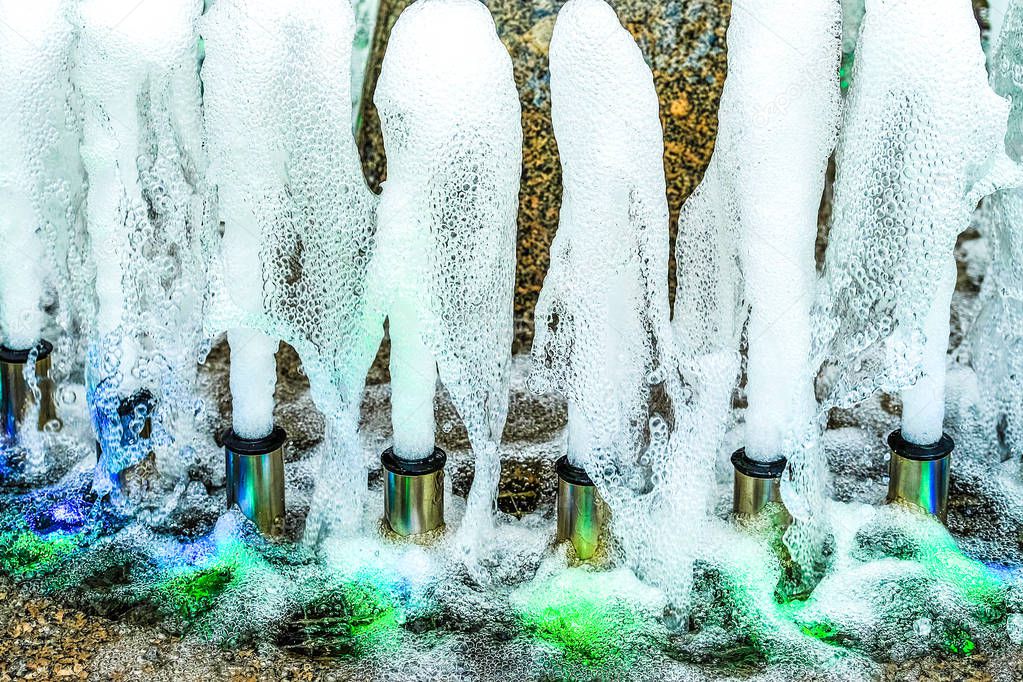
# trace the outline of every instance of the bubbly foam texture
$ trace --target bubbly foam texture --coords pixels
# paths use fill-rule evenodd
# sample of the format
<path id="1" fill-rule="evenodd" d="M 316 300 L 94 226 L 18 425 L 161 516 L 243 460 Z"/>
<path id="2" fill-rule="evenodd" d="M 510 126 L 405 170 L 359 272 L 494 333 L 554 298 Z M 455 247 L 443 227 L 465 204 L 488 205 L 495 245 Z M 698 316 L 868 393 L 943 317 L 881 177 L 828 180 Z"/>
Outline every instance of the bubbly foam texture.
<path id="1" fill-rule="evenodd" d="M 967 4 L 945 0 L 922 7 L 896 1 L 878 0 L 867 4 L 837 157 L 838 169 L 826 268 L 818 302 L 817 352 L 827 360 L 830 383 L 827 404 L 852 404 L 881 389 L 898 390 L 915 382 L 922 374 L 928 314 L 947 293 L 956 236 L 968 225 L 979 199 L 1013 178 L 1003 147 L 1008 104 L 989 88 L 973 16 Z M 939 404 L 909 410 L 931 424 Z M 932 66 L 940 60 L 950 64 L 936 79 Z M 929 345 L 932 352 L 944 343 L 937 339 Z M 932 358 L 927 367 L 944 366 Z"/>
<path id="2" fill-rule="evenodd" d="M 328 419 L 318 487 L 307 527 L 308 537 L 314 541 L 335 524 L 344 525 L 365 500 L 366 462 L 357 441 L 358 411 L 366 374 L 378 346 L 366 329 L 367 271 L 374 249 L 375 198 L 365 185 L 352 133 L 350 75 L 354 17 L 349 3 L 324 0 L 301 2 L 218 0 L 201 22 L 207 55 L 202 67 L 207 141 L 211 154 L 210 182 L 218 187 L 219 215 L 225 226 L 225 239 L 211 287 L 214 301 L 211 330 L 245 327 L 263 332 L 254 342 L 264 347 L 249 363 L 241 356 L 231 382 L 255 388 L 259 403 L 245 408 L 235 426 L 264 432 L 271 423 L 272 338 L 285 340 L 298 351 L 312 387 L 314 403 Z M 237 401 L 245 394 L 232 391 Z"/>
<path id="3" fill-rule="evenodd" d="M 672 596 L 685 595 L 687 582 L 686 544 L 670 533 L 659 536 L 659 531 L 672 526 L 678 498 L 667 492 L 686 478 L 686 457 L 676 448 L 683 433 L 683 388 L 676 368 L 667 297 L 668 214 L 662 157 L 663 139 L 652 75 L 639 49 L 610 6 L 602 0 L 570 0 L 559 13 L 550 48 L 553 123 L 562 163 L 564 190 L 560 221 L 552 249 L 551 264 L 539 299 L 530 384 L 535 391 L 556 391 L 568 399 L 568 458 L 586 470 L 610 508 L 615 538 L 626 561 L 647 571 L 647 578 L 676 590 Z M 688 500 L 698 509 L 702 488 L 696 475 Z M 674 435 L 664 411 L 679 409 Z M 669 405 L 652 406 L 654 395 L 668 397 Z"/>
<path id="4" fill-rule="evenodd" d="M 86 270 L 95 273 L 94 296 L 82 296 L 91 313 L 87 327 L 91 347 L 87 363 L 90 405 L 104 456 L 95 481 L 101 491 L 110 488 L 109 475 L 128 467 L 154 447 L 163 470 L 172 479 L 183 474 L 196 434 L 196 359 L 203 353 L 202 304 L 213 231 L 204 211 L 205 197 L 196 22 L 202 10 L 202 2 L 133 3 L 121 0 L 83 0 L 74 13 L 78 35 L 73 80 L 81 99 L 83 127 L 81 153 L 88 180 L 86 207 L 90 263 Z M 117 412 L 121 402 L 142 387 L 153 393 L 159 410 L 152 417 L 153 439 L 136 438 L 146 419 L 142 412 L 125 421 Z M 126 441 L 138 441 L 127 449 Z"/>
<path id="5" fill-rule="evenodd" d="M 746 454 L 756 461 L 772 461 L 791 454 L 787 440 L 802 436 L 814 411 L 813 370 L 809 365 L 810 339 L 810 313 L 816 282 L 814 252 L 818 212 L 827 162 L 836 142 L 839 113 L 840 5 L 832 0 L 811 3 L 740 3 L 730 26 L 729 70 L 725 88 L 718 142 L 722 149 L 713 161 L 726 173 L 737 202 L 738 221 L 729 226 L 738 233 L 745 302 L 749 306 L 747 375 Z"/>
<path id="6" fill-rule="evenodd" d="M 486 532 L 501 470 L 498 449 L 507 413 L 513 314 L 516 227 L 522 139 L 519 103 L 509 55 L 497 36 L 493 20 L 485 6 L 474 0 L 419 0 L 404 11 L 392 29 L 374 100 L 380 115 L 388 168 L 379 211 L 378 245 L 368 283 L 378 321 L 385 315 L 392 317 L 392 394 L 398 406 L 414 401 L 424 413 L 431 409 L 432 363 L 467 429 L 477 459 L 466 522 L 461 526 L 467 535 Z M 410 438 L 422 457 L 433 425 L 420 418 Z"/>
<path id="7" fill-rule="evenodd" d="M 70 52 L 74 31 L 65 16 L 66 1 L 48 0 L 30 6 L 13 0 L 0 3 L 0 78 L 5 84 L 0 103 L 6 122 L 0 134 L 0 194 L 4 208 L 0 221 L 0 237 L 6 245 L 0 257 L 0 343 L 14 349 L 30 349 L 40 340 L 46 321 L 41 305 L 53 299 L 54 269 L 56 234 L 68 235 L 81 182 L 76 161 L 78 136 L 71 117 Z"/>
<path id="8" fill-rule="evenodd" d="M 980 295 L 980 310 L 969 332 L 968 343 L 971 364 L 976 372 L 980 398 L 976 403 L 986 447 L 991 448 L 1005 460 L 1023 449 L 1023 352 L 1023 189 L 1001 191 L 988 198 L 979 217 L 980 228 L 991 255 Z M 1015 161 L 1023 162 L 1023 4 L 1017 0 L 1009 5 L 997 49 L 991 57 L 991 83 L 996 92 L 1011 99 L 1012 104 L 1005 141 L 1007 154 Z"/>
<path id="9" fill-rule="evenodd" d="M 652 387 L 646 376 L 664 364 L 661 338 L 669 334 L 666 284 L 667 238 L 667 205 L 663 164 L 663 141 L 652 75 L 635 43 L 604 0 L 571 0 L 560 11 L 551 43 L 552 116 L 562 164 L 564 189 L 560 221 L 552 249 L 552 261 L 537 308 L 533 382 L 537 388 L 558 390 L 570 403 L 568 454 L 573 463 L 589 470 L 601 470 L 606 466 L 633 468 L 637 462 L 618 461 L 642 450 Z"/>
<path id="10" fill-rule="evenodd" d="M 732 363 L 732 369 L 719 372 L 722 385 L 698 390 L 703 411 L 717 405 L 712 422 L 725 425 L 730 408 L 726 392 L 735 382 L 741 333 L 745 325 L 748 355 L 744 446 L 748 457 L 760 461 L 789 460 L 789 473 L 784 482 L 786 503 L 797 521 L 789 535 L 790 546 L 807 565 L 819 549 L 823 533 L 812 513 L 823 503 L 826 468 L 819 445 L 813 382 L 816 372 L 810 357 L 812 326 L 810 314 L 816 283 L 814 252 L 818 212 L 827 162 L 835 143 L 840 110 L 838 72 L 841 55 L 841 4 L 832 0 L 811 3 L 736 3 L 729 29 L 728 75 L 723 92 L 715 151 L 703 181 L 681 211 L 676 249 L 680 282 L 675 305 L 675 326 L 685 366 L 699 367 L 707 355 Z M 693 371 L 694 383 L 699 384 L 700 374 Z"/>

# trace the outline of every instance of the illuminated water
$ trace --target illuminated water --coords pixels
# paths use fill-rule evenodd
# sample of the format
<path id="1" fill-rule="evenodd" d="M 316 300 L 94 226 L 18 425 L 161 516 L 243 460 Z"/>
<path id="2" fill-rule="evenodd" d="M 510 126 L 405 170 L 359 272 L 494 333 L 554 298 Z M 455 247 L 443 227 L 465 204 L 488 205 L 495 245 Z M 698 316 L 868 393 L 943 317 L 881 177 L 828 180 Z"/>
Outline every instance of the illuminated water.
<path id="1" fill-rule="evenodd" d="M 509 64 L 483 9 L 467 0 L 425 0 L 403 28 L 377 98 L 384 115 L 392 178 L 379 206 L 362 181 L 351 129 L 349 73 L 356 15 L 331 2 L 271 2 L 277 33 L 246 22 L 252 3 L 218 0 L 202 19 L 199 0 L 168 4 L 117 23 L 118 0 L 52 1 L 53 46 L 39 66 L 61 74 L 39 109 L 51 172 L 30 183 L 1 184 L 7 194 L 52 200 L 28 205 L 50 250 L 42 290 L 18 291 L 50 316 L 41 331 L 34 316 L 4 320 L 5 341 L 50 334 L 57 343 L 60 424 L 28 432 L 0 452 L 0 571 L 16 588 L 150 631 L 182 635 L 186 650 L 253 648 L 332 664 L 355 678 L 704 679 L 708 677 L 868 679 L 909 660 L 975 663 L 1019 658 L 1023 633 L 1023 492 L 1019 460 L 1019 383 L 1011 375 L 1018 284 L 1017 194 L 999 194 L 956 250 L 959 270 L 947 367 L 944 428 L 956 439 L 949 529 L 910 510 L 885 506 L 886 434 L 901 424 L 900 391 L 920 367 L 905 367 L 891 386 L 839 353 L 840 389 L 863 400 L 830 411 L 798 482 L 814 495 L 785 496 L 793 511 L 822 529 L 810 542 L 773 523 L 773 513 L 745 524 L 730 520 L 733 451 L 748 442 L 747 410 L 764 415 L 763 391 L 733 392 L 742 370 L 743 307 L 735 293 L 772 268 L 763 251 L 737 259 L 726 213 L 744 188 L 707 188 L 683 211 L 679 294 L 672 329 L 666 292 L 667 229 L 654 94 L 634 43 L 601 0 L 576 0 L 552 51 L 558 140 L 566 166 L 566 200 L 556 262 L 539 313 L 564 334 L 532 356 L 510 358 L 513 218 L 519 138 Z M 379 453 L 394 442 L 394 416 L 417 416 L 414 442 L 435 442 L 449 452 L 446 529 L 414 541 L 398 539 L 382 525 Z M 270 543 L 236 510 L 225 510 L 224 465 L 215 436 L 231 424 L 258 436 L 273 422 L 288 430 L 286 539 Z M 554 466 L 568 435 L 602 441 L 581 458 L 614 511 L 598 556 L 580 564 L 569 545 L 554 545 Z M 834 234 L 867 274 L 848 276 L 870 294 L 839 301 L 879 314 L 891 305 L 871 252 L 852 220 Z M 402 405 L 394 411 L 380 360 L 368 372 L 387 314 L 401 354 L 430 367 L 418 377 L 395 375 Z M 1023 5 L 1017 0 L 999 60 L 1013 66 L 1023 39 Z M 234 334 L 234 374 L 221 333 L 229 326 L 267 335 L 245 358 L 245 335 Z M 930 282 L 921 264 L 908 271 L 919 294 L 905 314 L 915 325 Z M 143 387 L 159 397 L 158 408 L 122 410 L 123 400 Z M 439 26 L 477 32 L 478 45 L 438 40 Z M 544 362 L 548 381 L 570 383 L 571 409 L 536 377 Z M 632 345 L 610 335 L 582 352 L 596 328 L 620 324 Z M 199 110 L 199 30 L 205 31 L 204 107 Z M 998 89 L 1018 94 L 1018 68 L 1004 68 Z M 611 421 L 579 429 L 580 406 Z M 604 174 L 573 174 L 589 158 L 603 158 Z M 640 113 L 616 106 L 627 81 Z M 622 182 L 621 169 L 634 162 L 641 189 Z M 407 321 L 424 343 L 401 345 Z M 871 341 L 883 341 L 884 321 L 868 330 Z M 473 78 L 443 82 L 457 66 Z M 720 141 L 745 130 L 741 115 Z M 19 126 L 32 123 L 29 107 L 17 110 Z M 876 41 L 880 25 L 867 22 L 863 34 Z M 424 44 L 442 61 L 420 61 Z M 592 241 L 592 221 L 608 232 Z"/>

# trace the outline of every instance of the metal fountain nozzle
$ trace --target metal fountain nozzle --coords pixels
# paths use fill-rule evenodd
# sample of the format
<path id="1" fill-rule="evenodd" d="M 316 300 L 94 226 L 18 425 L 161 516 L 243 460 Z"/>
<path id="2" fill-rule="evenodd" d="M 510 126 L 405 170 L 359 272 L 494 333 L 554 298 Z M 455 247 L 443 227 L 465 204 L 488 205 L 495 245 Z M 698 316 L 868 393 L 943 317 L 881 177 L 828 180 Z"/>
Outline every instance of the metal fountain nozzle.
<path id="1" fill-rule="evenodd" d="M 49 376 L 52 360 L 53 344 L 43 339 L 35 348 L 31 350 L 15 350 L 0 346 L 0 415 L 3 421 L 3 437 L 12 442 L 16 440 L 20 429 L 36 400 L 24 376 L 25 365 L 29 362 L 32 351 L 36 350 L 35 363 L 35 372 L 40 398 L 37 427 L 41 431 L 47 423 L 57 420 L 53 383 Z"/>
<path id="2" fill-rule="evenodd" d="M 556 462 L 556 469 L 559 481 L 557 504 L 557 542 L 570 541 L 580 559 L 585 561 L 593 557 L 598 548 L 600 536 L 607 514 L 607 508 L 593 482 L 582 468 L 571 465 L 566 454 Z"/>
<path id="3" fill-rule="evenodd" d="M 734 470 L 733 514 L 740 517 L 750 517 L 757 516 L 770 504 L 782 504 L 780 484 L 781 478 L 788 461 L 784 458 L 771 462 L 759 462 L 748 457 L 744 448 L 733 453 L 731 460 Z"/>
<path id="4" fill-rule="evenodd" d="M 391 447 L 380 456 L 385 475 L 384 490 L 384 516 L 391 530 L 402 536 L 411 536 L 431 532 L 444 526 L 444 468 L 448 455 L 436 446 L 431 455 L 424 460 L 407 460 L 397 457 Z"/>
<path id="5" fill-rule="evenodd" d="M 949 480 L 951 457 L 955 447 L 953 439 L 945 433 L 938 442 L 923 446 L 911 443 L 903 437 L 901 430 L 896 430 L 889 435 L 887 441 L 891 451 L 889 463 L 889 486 L 887 502 L 903 504 L 920 509 L 946 523 L 949 488 Z"/>
<path id="6" fill-rule="evenodd" d="M 230 428 L 223 434 L 222 441 L 225 448 L 227 485 L 227 508 L 237 505 L 245 516 L 254 522 L 261 533 L 273 539 L 284 535 L 285 506 L 284 445 L 287 439 L 286 431 L 276 425 L 267 437 L 256 439 L 241 438 Z"/>

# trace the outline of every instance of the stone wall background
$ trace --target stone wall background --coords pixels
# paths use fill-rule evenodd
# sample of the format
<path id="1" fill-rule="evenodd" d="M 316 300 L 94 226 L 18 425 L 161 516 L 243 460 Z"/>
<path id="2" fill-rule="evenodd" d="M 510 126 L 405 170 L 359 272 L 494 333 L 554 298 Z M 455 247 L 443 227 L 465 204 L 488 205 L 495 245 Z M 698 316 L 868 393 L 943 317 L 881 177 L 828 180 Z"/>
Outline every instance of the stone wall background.
<path id="1" fill-rule="evenodd" d="M 680 207 L 699 182 L 710 159 L 716 135 L 716 115 L 726 69 L 725 33 L 730 13 L 730 0 L 611 0 L 624 25 L 633 34 L 652 69 L 661 104 L 661 116 L 665 134 L 665 166 L 670 204 L 672 243 Z M 511 54 L 523 111 L 524 154 L 519 216 L 515 352 L 529 350 L 533 334 L 533 311 L 549 262 L 550 245 L 557 228 L 561 196 L 561 171 L 551 122 L 548 59 L 548 48 L 558 10 L 566 0 L 485 0 L 495 19 L 499 35 Z M 412 0 L 381 0 L 363 93 L 358 140 L 368 182 L 376 192 L 386 175 L 386 163 L 378 120 L 372 99 L 388 37 L 395 21 Z M 673 280 L 674 258 L 669 264 Z"/>

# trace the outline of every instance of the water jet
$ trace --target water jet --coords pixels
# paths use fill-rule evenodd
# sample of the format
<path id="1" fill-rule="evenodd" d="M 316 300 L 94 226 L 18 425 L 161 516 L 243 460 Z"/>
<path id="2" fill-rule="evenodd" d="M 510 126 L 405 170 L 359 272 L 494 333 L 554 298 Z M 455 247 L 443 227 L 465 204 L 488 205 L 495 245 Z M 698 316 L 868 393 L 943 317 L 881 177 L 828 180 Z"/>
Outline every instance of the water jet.
<path id="1" fill-rule="evenodd" d="M 839 74 L 842 51 L 842 4 L 836 0 L 773 3 L 737 2 L 728 31 L 728 74 L 722 95 L 718 142 L 700 190 L 687 202 L 680 220 L 692 224 L 685 231 L 695 231 L 703 225 L 721 252 L 714 257 L 720 264 L 708 271 L 692 296 L 715 296 L 717 309 L 711 318 L 676 312 L 682 337 L 700 339 L 695 330 L 705 327 L 715 335 L 731 333 L 730 343 L 737 345 L 744 324 L 747 347 L 743 449 L 734 454 L 734 509 L 741 514 L 757 513 L 769 502 L 780 502 L 782 490 L 804 509 L 796 523 L 812 526 L 823 505 L 825 473 L 816 421 L 811 312 L 816 286 L 815 240 L 828 160 L 836 144 L 841 105 Z M 705 268 L 699 258 L 709 247 L 696 244 L 693 255 L 678 247 L 681 268 Z M 783 487 L 779 478 L 787 466 L 789 470 Z"/>
<path id="2" fill-rule="evenodd" d="M 651 419 L 650 397 L 671 375 L 671 346 L 666 284 L 668 241 L 666 184 L 662 157 L 664 144 L 653 77 L 634 38 L 627 31 L 610 5 L 602 0 L 570 0 L 559 10 L 550 48 L 552 121 L 560 156 L 564 188 L 558 226 L 537 307 L 531 386 L 537 392 L 556 392 L 566 399 L 568 410 L 564 455 L 557 461 L 557 541 L 571 541 L 580 560 L 594 557 L 608 517 L 616 513 L 623 528 L 644 522 L 633 494 L 645 474 L 639 460 L 655 438 L 648 436 L 646 426 Z M 626 520 L 626 508 L 636 513 Z"/>
<path id="3" fill-rule="evenodd" d="M 380 197 L 375 250 L 367 284 L 381 337 L 386 316 L 390 343 L 392 449 L 381 459 L 385 469 L 385 514 L 395 532 L 402 534 L 438 529 L 443 522 L 443 453 L 436 450 L 434 402 L 439 378 L 466 428 L 475 459 L 475 473 L 461 530 L 467 544 L 483 543 L 484 530 L 491 526 L 500 472 L 500 442 L 507 413 L 513 327 L 514 265 L 517 197 L 521 172 L 521 113 L 511 63 L 486 7 L 474 0 L 431 0 L 411 3 L 393 26 L 374 98 L 380 116 L 387 161 L 387 178 Z"/>
<path id="4" fill-rule="evenodd" d="M 957 236 L 969 226 L 979 201 L 1002 188 L 1019 186 L 1023 174 L 1006 153 L 1006 134 L 1010 105 L 989 86 L 984 54 L 976 37 L 976 22 L 968 3 L 942 0 L 924 8 L 907 3 L 888 2 L 867 6 L 857 46 L 855 68 L 838 149 L 833 218 L 821 291 L 825 321 L 821 327 L 831 360 L 828 404 L 853 404 L 878 391 L 901 392 L 902 428 L 890 435 L 889 500 L 908 503 L 944 519 L 947 508 L 949 464 L 955 442 L 945 430 L 947 373 L 951 311 L 958 275 L 954 252 Z M 925 74 L 940 54 L 954 53 L 964 55 L 936 81 Z M 929 155 L 942 139 L 939 164 Z M 891 99 L 895 91 L 910 107 Z M 911 35 L 895 26 L 913 26 Z"/>

